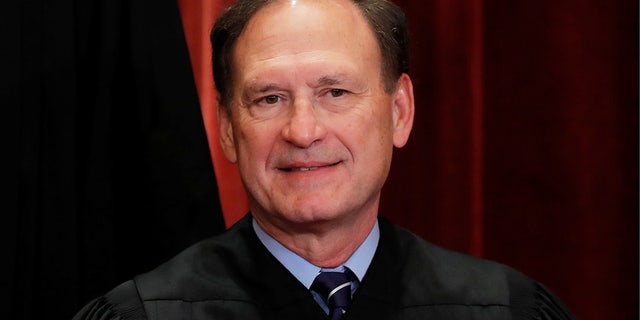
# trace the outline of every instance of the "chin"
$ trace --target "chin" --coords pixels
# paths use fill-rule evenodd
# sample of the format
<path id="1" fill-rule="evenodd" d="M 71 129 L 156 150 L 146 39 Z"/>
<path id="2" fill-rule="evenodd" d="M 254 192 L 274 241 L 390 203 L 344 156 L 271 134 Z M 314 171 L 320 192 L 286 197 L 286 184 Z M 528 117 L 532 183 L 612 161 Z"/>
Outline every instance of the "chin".
<path id="1" fill-rule="evenodd" d="M 317 206 L 307 204 L 295 208 L 287 209 L 281 211 L 281 215 L 286 221 L 297 224 L 311 224 L 322 223 L 339 219 L 344 215 L 343 210 L 337 207 Z"/>

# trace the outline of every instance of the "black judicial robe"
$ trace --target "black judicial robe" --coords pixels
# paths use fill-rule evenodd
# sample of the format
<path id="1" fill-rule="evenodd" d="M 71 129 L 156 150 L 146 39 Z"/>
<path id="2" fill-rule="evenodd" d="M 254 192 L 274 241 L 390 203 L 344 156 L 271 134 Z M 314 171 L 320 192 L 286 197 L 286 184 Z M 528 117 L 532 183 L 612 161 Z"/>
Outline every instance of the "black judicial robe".
<path id="1" fill-rule="evenodd" d="M 118 319 L 191 319 L 195 320 L 242 319 L 297 319 L 326 320 L 326 316 L 305 287 L 272 256 L 255 235 L 251 225 L 251 216 L 247 215 L 227 232 L 194 245 L 149 273 L 140 275 L 87 304 L 74 318 L 95 320 Z M 380 242 L 372 262 L 343 320 L 368 319 L 575 319 L 562 303 L 539 283 L 504 265 L 439 248 L 380 217 Z"/>

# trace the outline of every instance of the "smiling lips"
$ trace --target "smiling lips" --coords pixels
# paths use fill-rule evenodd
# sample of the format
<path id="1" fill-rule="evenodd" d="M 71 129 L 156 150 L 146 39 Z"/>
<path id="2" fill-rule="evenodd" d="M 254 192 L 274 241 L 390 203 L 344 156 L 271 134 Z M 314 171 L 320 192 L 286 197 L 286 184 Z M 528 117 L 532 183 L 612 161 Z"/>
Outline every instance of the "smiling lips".
<path id="1" fill-rule="evenodd" d="M 310 166 L 298 165 L 294 165 L 290 167 L 286 167 L 278 168 L 280 170 L 287 172 L 302 172 L 313 171 L 324 168 L 332 167 L 337 165 L 342 162 L 341 161 L 337 162 L 324 165 L 314 165 Z"/>
<path id="2" fill-rule="evenodd" d="M 317 167 L 309 167 L 293 168 L 288 169 L 287 171 L 311 171 L 316 170 L 320 167 L 315 166 Z"/>

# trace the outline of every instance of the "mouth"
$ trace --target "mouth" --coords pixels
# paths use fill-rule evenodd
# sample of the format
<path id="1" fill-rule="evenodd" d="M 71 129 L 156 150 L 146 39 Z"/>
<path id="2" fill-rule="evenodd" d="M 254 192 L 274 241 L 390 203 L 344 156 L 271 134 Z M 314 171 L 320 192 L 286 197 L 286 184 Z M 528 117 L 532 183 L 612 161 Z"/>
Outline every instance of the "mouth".
<path id="1" fill-rule="evenodd" d="M 278 168 L 278 171 L 279 170 L 286 172 L 302 172 L 315 171 L 321 169 L 328 168 L 336 166 L 342 162 L 340 161 L 337 162 L 324 165 L 303 166 L 305 165 L 299 166 L 295 166 Z"/>

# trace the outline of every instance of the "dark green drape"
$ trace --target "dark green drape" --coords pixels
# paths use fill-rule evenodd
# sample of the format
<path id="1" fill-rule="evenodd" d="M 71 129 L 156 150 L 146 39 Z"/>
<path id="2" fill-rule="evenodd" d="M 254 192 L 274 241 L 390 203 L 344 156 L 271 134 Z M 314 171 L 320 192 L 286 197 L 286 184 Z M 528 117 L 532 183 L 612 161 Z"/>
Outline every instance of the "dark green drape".
<path id="1" fill-rule="evenodd" d="M 5 158 L 12 160 L 6 167 L 8 205 L 3 220 L 1 233 L 6 257 L 2 265 L 3 271 L 1 319 L 68 319 L 87 301 L 137 274 L 152 268 L 195 241 L 224 229 L 216 185 L 178 8 L 176 1 L 70 0 L 26 0 L 12 2 L 2 14 L 4 38 L 2 82 L 4 118 Z"/>

